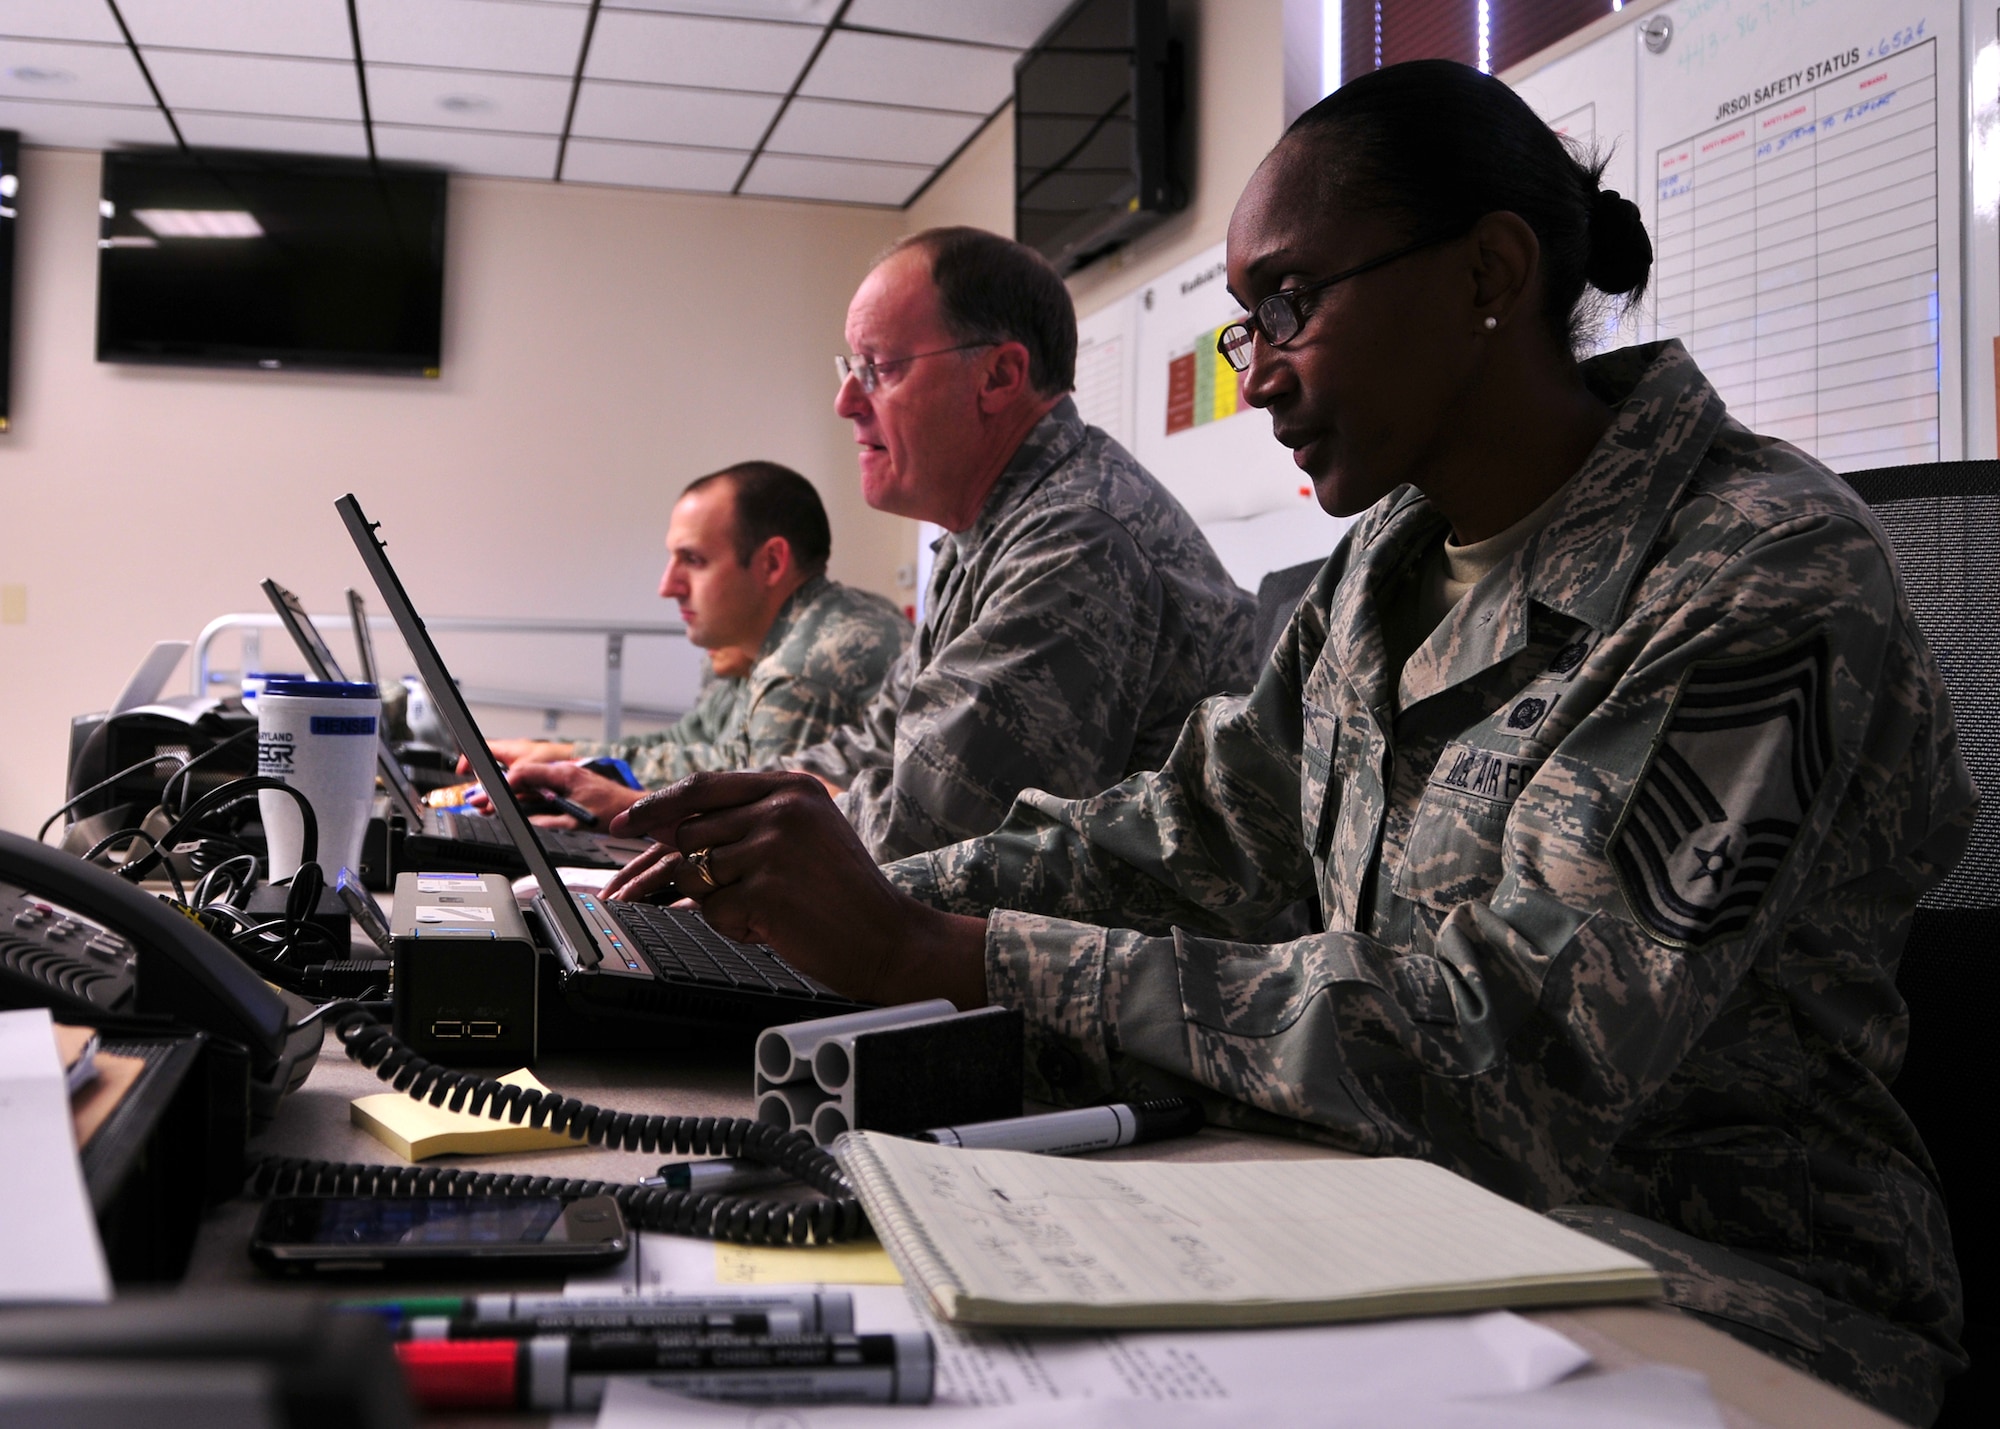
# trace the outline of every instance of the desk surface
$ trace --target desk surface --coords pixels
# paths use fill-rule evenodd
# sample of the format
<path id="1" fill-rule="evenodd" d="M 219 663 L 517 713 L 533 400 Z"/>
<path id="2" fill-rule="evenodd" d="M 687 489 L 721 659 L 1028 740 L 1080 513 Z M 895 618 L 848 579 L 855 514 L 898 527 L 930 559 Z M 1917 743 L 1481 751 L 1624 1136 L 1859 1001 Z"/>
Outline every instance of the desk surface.
<path id="1" fill-rule="evenodd" d="M 1579 1342 L 1607 1369 L 1662 1362 L 1705 1373 L 1732 1429 L 1790 1426 L 1892 1426 L 1896 1423 L 1819 1382 L 1678 1312 L 1644 1305 L 1533 1312 L 1531 1316 Z M 753 1114 L 748 1050 L 727 1058 L 692 1056 L 678 1061 L 601 1063 L 570 1058 L 546 1058 L 535 1070 L 545 1084 L 588 1102 L 646 1113 L 745 1116 Z M 350 1123 L 349 1102 L 385 1088 L 371 1073 L 346 1059 L 331 1041 L 304 1086 L 284 1103 L 274 1123 L 252 1144 L 252 1154 L 380 1163 L 396 1161 L 393 1153 Z M 212 1212 L 201 1230 L 185 1282 L 189 1290 L 271 1285 L 248 1261 L 246 1246 L 257 1206 L 241 1199 Z M 1337 1155 L 1322 1147 L 1210 1128 L 1193 1138 L 1102 1153 L 1115 1159 L 1228 1160 L 1289 1159 Z M 581 1148 L 476 1159 L 481 1168 L 618 1181 L 648 1173 L 658 1157 Z"/>

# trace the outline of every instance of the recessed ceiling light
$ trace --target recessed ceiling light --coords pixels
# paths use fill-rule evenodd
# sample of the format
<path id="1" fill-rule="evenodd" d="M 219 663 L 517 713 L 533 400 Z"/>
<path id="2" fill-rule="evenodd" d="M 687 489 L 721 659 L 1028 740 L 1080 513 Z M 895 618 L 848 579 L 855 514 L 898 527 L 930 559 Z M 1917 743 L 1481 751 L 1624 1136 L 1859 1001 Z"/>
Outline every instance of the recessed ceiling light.
<path id="1" fill-rule="evenodd" d="M 65 70 L 29 65 L 13 66 L 5 72 L 9 77 L 18 81 L 31 84 L 61 84 L 73 82 L 77 76 Z"/>
<path id="2" fill-rule="evenodd" d="M 238 239 L 262 237 L 264 232 L 254 215 L 246 211 L 158 209 L 134 209 L 132 215 L 154 234 L 163 238 Z"/>
<path id="3" fill-rule="evenodd" d="M 494 108 L 493 101 L 483 96 L 455 94 L 443 96 L 438 102 L 441 108 L 454 112 L 475 112 Z"/>

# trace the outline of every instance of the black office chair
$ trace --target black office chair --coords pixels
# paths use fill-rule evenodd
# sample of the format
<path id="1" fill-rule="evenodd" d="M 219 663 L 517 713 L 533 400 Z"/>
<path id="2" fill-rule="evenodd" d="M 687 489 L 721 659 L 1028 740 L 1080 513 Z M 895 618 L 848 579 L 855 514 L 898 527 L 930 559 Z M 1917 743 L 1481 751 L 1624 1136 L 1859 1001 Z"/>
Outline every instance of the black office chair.
<path id="1" fill-rule="evenodd" d="M 1257 592 L 1257 605 L 1253 628 L 1257 668 L 1261 670 L 1313 579 L 1325 564 L 1325 558 L 1267 573 L 1260 582 Z"/>
<path id="2" fill-rule="evenodd" d="M 1965 761 L 1985 796 L 1968 849 L 1952 876 L 1921 900 L 1896 981 L 1911 1011 L 1908 1058 L 1893 1090 L 1919 1129 L 1941 1175 L 1965 1289 L 1966 1347 L 1974 1367 L 1950 1386 L 1939 1425 L 2000 1423 L 2000 1379 L 1992 1362 L 2000 1353 L 2000 1270 L 1996 1270 L 1989 1170 L 2000 1085 L 1987 1039 L 1994 1035 L 1994 1009 L 2000 1002 L 2000 460 L 1902 466 L 1849 474 L 1846 479 L 1874 511 L 1891 538 L 1905 590 L 1948 687 Z"/>

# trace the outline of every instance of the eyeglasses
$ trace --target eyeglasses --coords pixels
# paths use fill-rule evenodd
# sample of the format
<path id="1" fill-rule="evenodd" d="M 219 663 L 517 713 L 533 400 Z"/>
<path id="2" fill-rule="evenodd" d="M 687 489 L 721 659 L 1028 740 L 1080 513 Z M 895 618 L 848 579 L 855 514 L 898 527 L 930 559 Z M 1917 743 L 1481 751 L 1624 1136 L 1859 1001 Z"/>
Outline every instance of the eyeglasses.
<path id="1" fill-rule="evenodd" d="M 1271 347 L 1282 347 L 1296 338 L 1311 314 L 1302 307 L 1299 299 L 1463 234 L 1463 228 L 1449 232 L 1433 234 L 1324 279 L 1273 293 L 1257 304 L 1252 316 L 1223 328 L 1218 335 L 1217 350 L 1237 373 L 1249 370 L 1255 336 L 1260 332 Z"/>
<path id="2" fill-rule="evenodd" d="M 839 379 L 843 384 L 850 376 L 858 383 L 864 394 L 873 394 L 878 389 L 881 373 L 888 369 L 931 356 L 967 351 L 997 345 L 991 341 L 981 341 L 879 361 L 837 354 L 834 359 Z"/>

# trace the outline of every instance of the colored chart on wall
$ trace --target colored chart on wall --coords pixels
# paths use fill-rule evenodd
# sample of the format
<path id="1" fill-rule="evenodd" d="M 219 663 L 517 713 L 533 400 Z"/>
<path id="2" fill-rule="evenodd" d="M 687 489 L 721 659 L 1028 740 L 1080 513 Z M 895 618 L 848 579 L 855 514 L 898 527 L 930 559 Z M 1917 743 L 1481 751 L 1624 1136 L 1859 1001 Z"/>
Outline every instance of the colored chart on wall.
<path id="1" fill-rule="evenodd" d="M 1169 435 L 1251 410 L 1242 397 L 1241 378 L 1221 355 L 1217 347 L 1222 325 L 1202 332 L 1187 349 L 1172 356 L 1168 361 L 1165 431 Z"/>

